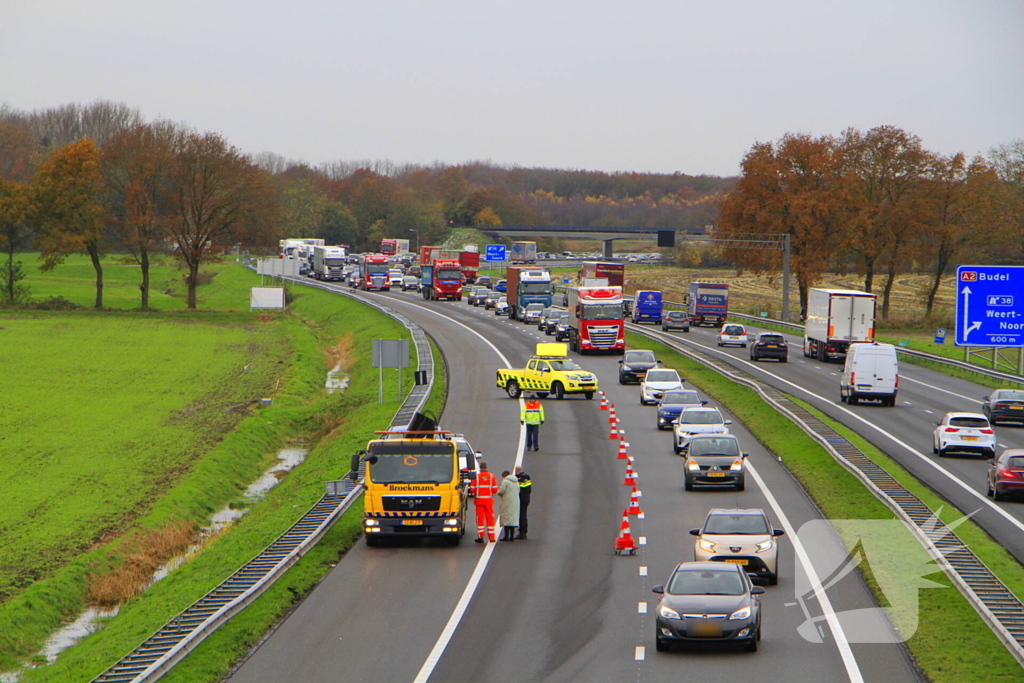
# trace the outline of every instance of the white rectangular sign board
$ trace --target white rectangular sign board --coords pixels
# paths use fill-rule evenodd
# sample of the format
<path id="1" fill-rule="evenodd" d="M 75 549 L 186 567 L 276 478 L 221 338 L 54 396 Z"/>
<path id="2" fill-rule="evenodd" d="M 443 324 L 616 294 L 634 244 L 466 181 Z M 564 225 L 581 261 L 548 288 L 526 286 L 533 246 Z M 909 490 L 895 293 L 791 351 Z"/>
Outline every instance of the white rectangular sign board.
<path id="1" fill-rule="evenodd" d="M 251 287 L 250 309 L 285 309 L 285 292 L 284 288 L 276 287 Z"/>
<path id="2" fill-rule="evenodd" d="M 282 276 L 299 277 L 299 260 L 290 258 L 283 259 L 279 258 L 266 258 L 257 260 L 257 274 L 280 277 Z"/>

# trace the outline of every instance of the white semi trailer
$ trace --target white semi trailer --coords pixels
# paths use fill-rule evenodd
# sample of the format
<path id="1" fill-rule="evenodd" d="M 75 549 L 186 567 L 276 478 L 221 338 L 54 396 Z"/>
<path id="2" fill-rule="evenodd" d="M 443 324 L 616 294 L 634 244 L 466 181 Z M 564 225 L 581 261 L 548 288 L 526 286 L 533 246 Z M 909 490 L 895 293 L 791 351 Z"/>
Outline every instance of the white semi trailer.
<path id="1" fill-rule="evenodd" d="M 803 351 L 804 357 L 813 357 L 823 362 L 834 359 L 844 359 L 851 342 L 869 342 L 874 340 L 876 298 L 875 294 L 852 290 L 822 289 L 811 288 L 808 292 Z"/>

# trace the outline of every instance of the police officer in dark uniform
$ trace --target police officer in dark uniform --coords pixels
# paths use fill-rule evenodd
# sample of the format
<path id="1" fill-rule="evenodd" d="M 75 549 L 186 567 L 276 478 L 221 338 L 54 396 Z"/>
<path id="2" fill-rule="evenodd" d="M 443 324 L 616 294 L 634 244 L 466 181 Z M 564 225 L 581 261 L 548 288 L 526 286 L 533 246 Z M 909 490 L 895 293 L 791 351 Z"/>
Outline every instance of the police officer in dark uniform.
<path id="1" fill-rule="evenodd" d="M 515 469 L 515 475 L 520 485 L 519 494 L 520 509 L 519 524 L 519 532 L 515 539 L 518 540 L 527 540 L 528 522 L 527 512 L 530 502 L 532 491 L 532 479 L 522 468 L 517 466 Z"/>

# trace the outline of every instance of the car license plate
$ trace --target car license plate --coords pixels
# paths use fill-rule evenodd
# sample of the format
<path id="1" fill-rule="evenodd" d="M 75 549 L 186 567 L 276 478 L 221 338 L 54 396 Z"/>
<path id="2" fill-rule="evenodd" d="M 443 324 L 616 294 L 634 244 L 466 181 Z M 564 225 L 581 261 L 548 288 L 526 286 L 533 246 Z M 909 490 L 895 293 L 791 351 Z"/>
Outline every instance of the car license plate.
<path id="1" fill-rule="evenodd" d="M 769 344 L 765 346 L 767 347 L 765 348 L 770 348 L 775 349 L 773 348 L 778 348 L 777 345 L 773 344 Z"/>
<path id="2" fill-rule="evenodd" d="M 709 472 L 708 475 L 710 477 L 722 477 L 726 476 L 724 472 Z"/>
<path id="3" fill-rule="evenodd" d="M 980 438 L 976 436 L 965 436 L 964 435 L 963 440 L 968 441 L 976 441 Z"/>
<path id="4" fill-rule="evenodd" d="M 1020 406 L 1014 405 L 1008 407 L 1012 410 L 1024 410 L 1024 406 Z"/>
<path id="5" fill-rule="evenodd" d="M 404 525 L 423 525 L 423 520 L 419 519 L 406 519 L 401 523 Z"/>
<path id="6" fill-rule="evenodd" d="M 687 629 L 687 633 L 694 636 L 713 637 L 722 636 L 722 627 L 718 620 L 698 620 L 694 619 L 692 625 L 688 622 Z"/>
<path id="7" fill-rule="evenodd" d="M 748 560 L 744 559 L 734 559 L 728 558 L 723 561 L 729 563 L 746 566 L 748 564 Z"/>

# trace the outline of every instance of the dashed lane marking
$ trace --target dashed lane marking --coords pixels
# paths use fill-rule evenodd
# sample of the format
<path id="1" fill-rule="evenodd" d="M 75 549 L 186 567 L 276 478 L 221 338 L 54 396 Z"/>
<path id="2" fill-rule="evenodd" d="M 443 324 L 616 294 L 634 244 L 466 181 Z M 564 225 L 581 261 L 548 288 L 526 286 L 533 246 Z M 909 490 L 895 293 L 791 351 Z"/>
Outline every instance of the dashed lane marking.
<path id="1" fill-rule="evenodd" d="M 639 569 L 639 576 L 647 576 L 648 574 L 648 568 L 645 566 L 640 566 Z"/>
<path id="2" fill-rule="evenodd" d="M 647 602 L 639 602 L 638 605 L 638 613 L 641 614 L 646 614 L 647 612 Z"/>
<path id="3" fill-rule="evenodd" d="M 636 646 L 635 651 L 635 655 L 634 657 L 635 661 L 643 661 L 645 658 L 645 646 Z"/>

